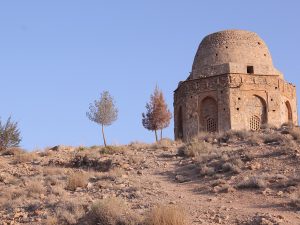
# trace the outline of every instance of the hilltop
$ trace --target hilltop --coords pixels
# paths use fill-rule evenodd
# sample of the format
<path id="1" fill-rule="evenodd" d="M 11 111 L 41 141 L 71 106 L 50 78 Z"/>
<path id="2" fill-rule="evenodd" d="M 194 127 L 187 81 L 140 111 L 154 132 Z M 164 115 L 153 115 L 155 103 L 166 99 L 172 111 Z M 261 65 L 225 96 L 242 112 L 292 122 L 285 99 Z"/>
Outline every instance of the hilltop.
<path id="1" fill-rule="evenodd" d="M 20 149 L 14 149 L 0 154 L 0 212 L 1 224 L 98 224 L 155 224 L 154 220 L 160 218 L 162 214 L 178 225 L 183 224 L 181 220 L 185 217 L 188 225 L 201 224 L 300 224 L 300 133 L 299 129 L 286 126 L 279 129 L 265 128 L 259 132 L 233 131 L 222 134 L 201 134 L 189 143 L 176 142 L 166 139 L 154 144 L 132 143 L 128 145 L 103 147 L 102 146 L 80 147 L 57 146 L 35 152 L 25 152 Z"/>

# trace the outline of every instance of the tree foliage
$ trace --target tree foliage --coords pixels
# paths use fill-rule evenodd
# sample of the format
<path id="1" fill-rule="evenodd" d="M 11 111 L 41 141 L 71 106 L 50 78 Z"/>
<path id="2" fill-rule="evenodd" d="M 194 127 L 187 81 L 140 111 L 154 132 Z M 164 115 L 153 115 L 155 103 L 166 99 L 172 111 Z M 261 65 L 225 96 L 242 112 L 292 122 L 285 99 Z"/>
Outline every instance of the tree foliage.
<path id="1" fill-rule="evenodd" d="M 2 123 L 1 119 L 0 122 L 0 151 L 3 151 L 8 149 L 9 148 L 14 147 L 18 147 L 21 141 L 20 132 L 18 128 L 18 123 L 16 122 L 11 121 L 11 117 L 9 117 L 5 123 Z"/>
<path id="2" fill-rule="evenodd" d="M 157 135 L 157 130 L 161 130 L 161 139 L 162 137 L 162 130 L 167 127 L 169 126 L 172 115 L 166 104 L 162 91 L 157 87 L 156 87 L 153 94 L 150 97 L 150 102 L 146 104 L 146 113 L 142 113 L 142 122 L 143 126 L 147 129 L 155 132 L 156 141 L 158 140 Z"/>
<path id="3" fill-rule="evenodd" d="M 101 125 L 102 127 L 102 132 L 104 144 L 106 147 L 106 141 L 104 133 L 104 126 L 108 126 L 112 124 L 118 117 L 118 110 L 115 105 L 113 97 L 110 95 L 108 91 L 104 91 L 101 95 L 100 99 L 99 100 L 95 100 L 93 104 L 92 102 L 89 107 L 89 111 L 86 114 L 89 119 L 94 122 Z"/>

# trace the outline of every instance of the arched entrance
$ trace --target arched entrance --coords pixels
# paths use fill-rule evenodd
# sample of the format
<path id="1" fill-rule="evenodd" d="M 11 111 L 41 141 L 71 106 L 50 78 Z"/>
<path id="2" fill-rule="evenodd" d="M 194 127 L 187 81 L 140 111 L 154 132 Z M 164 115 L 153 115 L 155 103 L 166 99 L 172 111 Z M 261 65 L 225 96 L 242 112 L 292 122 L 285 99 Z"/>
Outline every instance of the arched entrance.
<path id="1" fill-rule="evenodd" d="M 285 114 L 286 122 L 291 123 L 293 120 L 291 105 L 290 105 L 289 101 L 286 101 L 285 104 L 286 108 L 285 112 L 286 110 Z"/>
<path id="2" fill-rule="evenodd" d="M 218 110 L 217 101 L 211 97 L 205 97 L 207 98 L 203 99 L 200 105 L 200 111 L 202 127 L 203 127 L 204 131 L 210 132 L 214 132 L 218 131 Z"/>
<path id="3" fill-rule="evenodd" d="M 248 123 L 249 125 L 249 129 L 252 130 L 256 131 L 260 129 L 262 124 L 268 123 L 267 122 L 267 115 L 266 104 L 263 98 L 259 97 L 260 96 L 253 95 L 249 100 L 247 106 L 248 113 L 249 119 Z"/>
<path id="4" fill-rule="evenodd" d="M 180 106 L 178 111 L 177 120 L 177 139 L 183 139 L 183 118 L 182 107 Z"/>

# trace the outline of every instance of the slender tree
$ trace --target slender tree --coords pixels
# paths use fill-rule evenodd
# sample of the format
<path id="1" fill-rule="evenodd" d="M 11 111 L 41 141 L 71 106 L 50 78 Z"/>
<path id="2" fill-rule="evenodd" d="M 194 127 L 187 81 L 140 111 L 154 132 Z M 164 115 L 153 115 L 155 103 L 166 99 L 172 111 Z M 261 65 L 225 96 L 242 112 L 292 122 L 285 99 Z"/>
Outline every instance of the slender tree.
<path id="1" fill-rule="evenodd" d="M 105 147 L 107 146 L 106 141 L 104 130 L 104 126 L 108 126 L 112 124 L 116 119 L 117 121 L 118 114 L 118 110 L 115 105 L 113 97 L 110 95 L 108 91 L 104 91 L 101 95 L 100 99 L 99 100 L 95 100 L 93 104 L 92 102 L 89 107 L 89 111 L 86 114 L 89 119 L 94 122 L 101 125 L 102 130 L 102 134 L 103 140 Z"/>
<path id="2" fill-rule="evenodd" d="M 3 124 L 0 119 L 0 151 L 6 150 L 9 148 L 14 147 L 18 147 L 20 142 L 21 142 L 20 132 L 18 128 L 18 123 L 16 122 L 12 122 L 10 116 L 4 124 Z"/>
<path id="3" fill-rule="evenodd" d="M 162 139 L 162 130 L 167 127 L 169 126 L 171 117 L 171 112 L 169 111 L 162 92 L 158 87 L 156 87 L 153 94 L 150 97 L 150 102 L 146 104 L 146 113 L 142 113 L 142 122 L 143 126 L 147 129 L 155 132 L 155 137 L 156 141 L 158 141 L 158 137 L 157 132 L 159 129 L 161 131 L 160 135 L 160 139 Z"/>

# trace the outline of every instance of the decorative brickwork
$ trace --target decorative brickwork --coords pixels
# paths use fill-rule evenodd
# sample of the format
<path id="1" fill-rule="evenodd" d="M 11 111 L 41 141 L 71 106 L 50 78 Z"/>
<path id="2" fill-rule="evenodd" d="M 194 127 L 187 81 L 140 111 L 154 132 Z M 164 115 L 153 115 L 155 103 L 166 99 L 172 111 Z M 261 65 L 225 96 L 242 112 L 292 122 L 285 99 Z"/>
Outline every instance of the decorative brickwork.
<path id="1" fill-rule="evenodd" d="M 175 138 L 180 139 L 187 140 L 196 135 L 201 131 L 207 131 L 211 132 L 220 131 L 225 131 L 230 129 L 239 130 L 259 130 L 262 124 L 267 123 L 277 127 L 284 123 L 292 123 L 297 125 L 298 121 L 296 94 L 296 87 L 292 84 L 288 83 L 283 79 L 283 75 L 273 66 L 271 54 L 263 40 L 255 33 L 247 31 L 237 30 L 227 30 L 208 35 L 200 44 L 195 57 L 191 73 L 187 80 L 179 83 L 178 87 L 174 93 L 174 106 Z"/>

